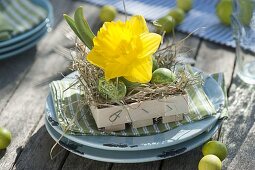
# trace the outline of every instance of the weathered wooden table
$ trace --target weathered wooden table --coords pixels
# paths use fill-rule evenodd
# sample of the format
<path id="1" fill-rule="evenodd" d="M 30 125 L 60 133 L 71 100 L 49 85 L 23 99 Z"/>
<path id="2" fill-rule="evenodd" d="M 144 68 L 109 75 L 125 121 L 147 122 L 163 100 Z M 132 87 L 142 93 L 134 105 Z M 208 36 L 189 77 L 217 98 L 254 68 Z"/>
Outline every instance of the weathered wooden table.
<path id="1" fill-rule="evenodd" d="M 67 0 L 52 0 L 55 14 L 55 26 L 52 32 L 45 36 L 36 47 L 24 53 L 14 57 L 0 61 L 0 125 L 11 130 L 13 137 L 12 142 L 8 149 L 0 151 L 0 170 L 17 169 L 37 170 L 54 169 L 103 169 L 107 170 L 122 169 L 144 169 L 148 170 L 167 169 L 179 170 L 180 169 L 195 170 L 202 156 L 200 148 L 195 149 L 183 155 L 161 161 L 136 164 L 120 164 L 100 162 L 83 158 L 64 150 L 56 158 L 51 160 L 49 155 L 51 147 L 55 144 L 52 138 L 48 134 L 44 125 L 44 109 L 48 88 L 47 84 L 52 80 L 61 78 L 60 73 L 65 71 L 68 66 L 70 61 L 62 55 L 69 53 L 61 53 L 63 47 L 71 48 L 74 42 L 69 42 L 65 35 L 67 26 L 62 17 L 62 13 L 73 13 L 75 8 L 84 4 L 86 17 L 94 32 L 96 32 L 101 25 L 98 21 L 98 16 L 99 8 L 90 4 Z M 196 61 L 195 66 L 209 73 L 220 72 L 224 72 L 228 89 L 229 103 L 229 119 L 224 122 L 220 140 L 224 141 L 228 146 L 229 154 L 227 158 L 223 163 L 225 169 L 245 170 L 254 169 L 255 165 L 255 142 L 253 141 L 255 136 L 255 127 L 254 123 L 255 115 L 255 87 L 253 86 L 244 84 L 235 74 L 235 61 L 234 50 L 226 47 L 205 41 L 195 37 L 191 37 L 186 41 L 185 45 L 191 47 L 193 51 L 193 57 Z M 177 36 L 179 39 L 187 36 L 178 32 Z M 63 150 L 59 146 L 58 151 Z"/>

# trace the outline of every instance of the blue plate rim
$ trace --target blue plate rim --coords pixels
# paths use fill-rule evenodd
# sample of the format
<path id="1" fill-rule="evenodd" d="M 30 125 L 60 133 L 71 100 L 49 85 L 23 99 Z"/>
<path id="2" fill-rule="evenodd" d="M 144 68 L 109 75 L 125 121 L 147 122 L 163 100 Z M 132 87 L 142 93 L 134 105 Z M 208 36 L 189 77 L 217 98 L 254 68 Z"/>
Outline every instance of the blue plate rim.
<path id="1" fill-rule="evenodd" d="M 4 59 L 14 56 L 23 52 L 35 46 L 36 46 L 36 45 L 43 37 L 47 32 L 46 30 L 43 34 L 33 41 L 32 42 L 28 42 L 30 43 L 23 46 L 18 49 L 16 49 L 15 51 L 7 52 L 9 53 L 0 54 L 0 59 Z"/>
<path id="2" fill-rule="evenodd" d="M 48 132 L 53 139 L 61 146 L 65 149 L 79 156 L 94 160 L 106 162 L 117 163 L 138 163 L 156 161 L 173 157 L 183 154 L 203 144 L 209 140 L 215 134 L 222 124 L 222 120 L 218 120 L 216 124 L 209 130 L 187 141 L 174 145 L 157 149 L 153 149 L 141 151 L 121 151 L 105 150 L 91 147 L 84 145 L 79 144 L 64 137 L 60 138 L 61 134 L 59 134 L 45 119 L 45 125 Z M 144 153 L 148 157 L 142 157 Z M 81 151 L 81 146 L 83 148 Z M 112 158 L 110 157 L 116 155 Z M 120 157 L 124 155 L 124 157 Z"/>
<path id="3" fill-rule="evenodd" d="M 19 41 L 19 42 L 14 44 L 14 45 L 1 48 L 0 49 L 0 56 L 6 53 L 8 53 L 14 50 L 16 50 L 23 47 L 24 46 L 25 46 L 31 42 L 32 42 L 40 37 L 46 33 L 48 29 L 48 27 L 43 27 L 42 29 L 37 32 L 34 36 L 29 37 L 23 41 Z"/>

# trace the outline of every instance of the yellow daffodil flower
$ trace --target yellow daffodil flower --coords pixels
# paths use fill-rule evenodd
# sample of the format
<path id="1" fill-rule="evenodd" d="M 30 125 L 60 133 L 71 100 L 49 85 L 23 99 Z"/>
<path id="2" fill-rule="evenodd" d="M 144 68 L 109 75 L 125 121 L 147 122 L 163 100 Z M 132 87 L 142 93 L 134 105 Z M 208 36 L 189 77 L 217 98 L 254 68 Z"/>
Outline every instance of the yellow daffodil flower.
<path id="1" fill-rule="evenodd" d="M 89 62 L 95 65 L 104 70 L 106 81 L 114 78 L 123 76 L 123 77 L 132 82 L 146 83 L 150 81 L 152 76 L 152 56 L 158 48 L 161 41 L 161 36 L 157 34 L 153 33 L 149 33 L 145 20 L 142 16 L 132 16 L 128 21 L 124 22 L 120 21 L 114 22 L 106 22 L 99 31 L 97 35 L 93 40 L 94 46 L 90 53 L 88 54 L 87 59 Z"/>

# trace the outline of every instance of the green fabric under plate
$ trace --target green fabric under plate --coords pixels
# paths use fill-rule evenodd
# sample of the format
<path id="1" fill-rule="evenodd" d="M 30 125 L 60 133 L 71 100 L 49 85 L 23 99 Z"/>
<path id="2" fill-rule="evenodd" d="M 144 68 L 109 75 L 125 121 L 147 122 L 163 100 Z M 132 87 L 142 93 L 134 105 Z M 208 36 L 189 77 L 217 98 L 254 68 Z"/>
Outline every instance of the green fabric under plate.
<path id="1" fill-rule="evenodd" d="M 7 33 L 9 33 L 9 37 L 14 36 L 22 33 L 31 29 L 43 21 L 47 16 L 47 11 L 30 0 L 0 0 L 0 41 L 6 40 L 8 37 L 6 37 Z M 1 33 L 4 38 L 1 39 Z M 8 32 L 6 32 L 6 28 L 8 28 Z"/>
<path id="2" fill-rule="evenodd" d="M 50 84 L 50 88 L 53 101 L 57 118 L 59 123 L 61 127 L 67 134 L 82 135 L 106 135 L 129 136 L 137 136 L 152 135 L 158 133 L 164 132 L 172 129 L 180 125 L 196 121 L 201 120 L 209 116 L 216 114 L 214 107 L 208 98 L 203 90 L 202 86 L 198 85 L 192 87 L 187 90 L 190 100 L 189 107 L 190 113 L 184 115 L 184 121 L 162 124 L 164 123 L 154 124 L 154 125 L 141 128 L 132 128 L 130 127 L 123 131 L 107 133 L 98 130 L 96 124 L 90 111 L 86 106 L 82 107 L 78 105 L 78 100 L 82 99 L 83 95 L 80 89 L 79 84 L 77 84 L 71 88 L 69 88 L 72 84 L 74 80 L 61 80 L 59 81 L 55 81 Z M 212 76 L 220 85 L 225 90 L 224 79 L 223 74 L 216 74 Z M 223 117 L 227 116 L 227 109 L 223 109 L 224 113 Z M 72 124 L 72 126 L 69 125 Z"/>

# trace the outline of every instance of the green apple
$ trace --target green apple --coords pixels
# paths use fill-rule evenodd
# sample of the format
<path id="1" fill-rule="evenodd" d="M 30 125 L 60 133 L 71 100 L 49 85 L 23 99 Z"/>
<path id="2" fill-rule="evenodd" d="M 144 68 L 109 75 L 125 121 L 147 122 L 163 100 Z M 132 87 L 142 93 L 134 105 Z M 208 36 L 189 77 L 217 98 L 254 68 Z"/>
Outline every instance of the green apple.
<path id="1" fill-rule="evenodd" d="M 176 75 L 170 70 L 166 68 L 159 68 L 157 69 L 153 72 L 151 82 L 157 84 L 162 84 L 171 83 L 175 81 L 176 79 Z"/>
<path id="2" fill-rule="evenodd" d="M 212 154 L 217 156 L 222 162 L 227 156 L 227 149 L 226 145 L 221 142 L 217 141 L 210 141 L 205 144 L 204 144 L 202 148 L 202 152 L 204 156 L 207 155 L 208 155 Z"/>
<path id="3" fill-rule="evenodd" d="M 166 16 L 165 16 L 161 18 L 159 18 L 156 22 L 158 31 L 159 30 L 167 31 L 165 32 L 168 33 L 172 32 L 172 31 L 174 28 L 176 24 L 174 18 L 168 15 Z"/>
<path id="4" fill-rule="evenodd" d="M 222 163 L 221 161 L 217 156 L 213 155 L 207 155 L 203 157 L 200 161 L 198 166 L 198 170 L 221 170 L 222 168 Z"/>
<path id="5" fill-rule="evenodd" d="M 245 25 L 249 25 L 252 17 L 253 16 L 254 2 L 253 2 L 250 0 L 239 0 L 240 8 L 239 16 L 241 23 Z"/>
<path id="6" fill-rule="evenodd" d="M 102 7 L 100 11 L 99 18 L 100 18 L 102 22 L 109 22 L 114 20 L 117 14 L 117 11 L 115 7 L 108 5 L 106 5 Z"/>
<path id="7" fill-rule="evenodd" d="M 190 10 L 192 8 L 193 0 L 177 0 L 176 3 L 177 3 L 177 7 L 182 9 L 182 10 L 186 12 Z"/>
<path id="8" fill-rule="evenodd" d="M 231 15 L 233 10 L 232 7 L 232 0 L 222 0 L 217 4 L 216 9 L 216 13 L 219 19 L 222 23 L 226 25 L 230 25 L 231 21 Z"/>
<path id="9" fill-rule="evenodd" d="M 173 8 L 175 9 L 171 9 L 168 14 L 168 15 L 173 17 L 175 20 L 177 25 L 178 24 L 179 24 L 184 20 L 185 16 L 185 12 L 180 8 Z"/>
<path id="10" fill-rule="evenodd" d="M 4 149 L 8 147 L 11 142 L 11 132 L 8 130 L 4 128 L 1 128 L 0 126 L 0 149 Z"/>

